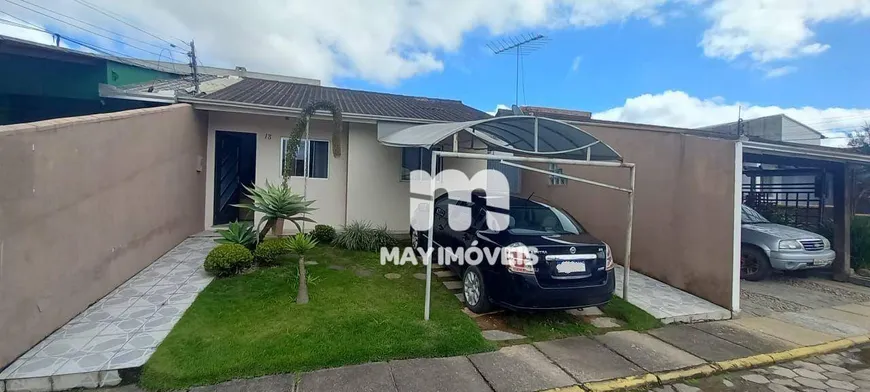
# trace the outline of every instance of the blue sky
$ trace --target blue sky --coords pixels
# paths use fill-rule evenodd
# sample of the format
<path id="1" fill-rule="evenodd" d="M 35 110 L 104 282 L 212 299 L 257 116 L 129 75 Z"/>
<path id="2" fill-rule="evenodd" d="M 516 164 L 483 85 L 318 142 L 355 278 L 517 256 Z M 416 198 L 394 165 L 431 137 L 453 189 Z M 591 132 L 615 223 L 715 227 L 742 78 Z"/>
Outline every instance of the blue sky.
<path id="1" fill-rule="evenodd" d="M 386 92 L 457 99 L 486 112 L 515 102 L 515 58 L 510 55 L 495 56 L 484 45 L 491 40 L 527 33 L 545 33 L 550 43 L 523 59 L 524 93 L 520 92 L 519 104 L 592 111 L 595 118 L 688 127 L 735 121 L 739 110 L 748 118 L 784 113 L 833 136 L 832 145 L 845 143 L 841 134 L 870 121 L 870 80 L 867 76 L 867 39 L 870 35 L 870 0 L 365 0 L 319 0 L 316 7 L 306 0 L 260 0 L 257 7 L 238 7 L 233 0 L 191 0 L 177 3 L 160 0 L 87 0 L 120 19 L 112 18 L 74 1 L 12 0 L 0 2 L 0 33 L 50 43 L 50 35 L 9 25 L 9 20 L 28 23 L 134 57 L 156 58 L 155 54 L 135 50 L 133 44 L 159 51 L 177 38 L 194 39 L 204 64 L 228 67 L 245 66 L 248 70 L 314 78 L 328 85 Z M 98 26 L 122 44 L 84 32 L 82 22 Z M 185 51 L 179 47 L 174 57 L 182 61 Z"/>

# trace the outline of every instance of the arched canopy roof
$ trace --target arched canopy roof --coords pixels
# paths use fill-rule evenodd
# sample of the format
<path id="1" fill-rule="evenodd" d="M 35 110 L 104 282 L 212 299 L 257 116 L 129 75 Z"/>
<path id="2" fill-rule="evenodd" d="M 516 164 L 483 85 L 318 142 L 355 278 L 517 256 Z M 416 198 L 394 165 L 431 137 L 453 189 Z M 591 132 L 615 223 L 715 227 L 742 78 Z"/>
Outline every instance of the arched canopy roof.
<path id="1" fill-rule="evenodd" d="M 421 147 L 429 149 L 461 131 L 467 131 L 486 144 L 489 150 L 519 154 L 554 158 L 605 161 L 622 161 L 622 156 L 609 146 L 592 135 L 573 125 L 557 120 L 543 117 L 525 116 L 503 116 L 473 121 L 425 124 L 409 127 L 378 138 L 381 144 L 396 147 Z"/>

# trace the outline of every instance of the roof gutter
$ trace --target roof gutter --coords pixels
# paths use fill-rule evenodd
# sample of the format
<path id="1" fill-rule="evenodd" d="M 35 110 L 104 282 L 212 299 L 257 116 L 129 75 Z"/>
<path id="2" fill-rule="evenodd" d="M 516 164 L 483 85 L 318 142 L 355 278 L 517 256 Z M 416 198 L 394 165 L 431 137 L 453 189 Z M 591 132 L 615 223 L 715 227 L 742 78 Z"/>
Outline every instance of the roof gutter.
<path id="1" fill-rule="evenodd" d="M 133 92 L 121 90 L 113 86 L 105 84 L 99 84 L 98 88 L 99 96 L 103 98 L 109 98 L 151 102 L 164 103 L 168 103 L 172 104 L 177 102 L 176 98 L 174 93 L 157 93 L 137 92 Z"/>
<path id="2" fill-rule="evenodd" d="M 179 96 L 176 101 L 191 104 L 196 109 L 201 110 L 263 115 L 282 116 L 298 116 L 302 113 L 302 108 L 292 108 L 268 105 L 235 102 L 183 96 Z M 354 122 L 371 123 L 376 123 L 379 121 L 389 121 L 407 123 L 427 124 L 430 123 L 443 123 L 448 121 L 430 120 L 426 119 L 406 118 L 354 113 L 342 113 L 342 117 L 346 120 L 353 120 Z M 320 119 L 331 119 L 331 114 L 326 111 L 318 111 L 313 118 Z"/>
<path id="3" fill-rule="evenodd" d="M 798 156 L 815 159 L 865 164 L 870 164 L 870 156 L 855 153 L 834 151 L 813 149 L 814 148 L 775 144 L 753 141 L 744 141 L 743 144 L 745 150 L 783 155 Z"/>

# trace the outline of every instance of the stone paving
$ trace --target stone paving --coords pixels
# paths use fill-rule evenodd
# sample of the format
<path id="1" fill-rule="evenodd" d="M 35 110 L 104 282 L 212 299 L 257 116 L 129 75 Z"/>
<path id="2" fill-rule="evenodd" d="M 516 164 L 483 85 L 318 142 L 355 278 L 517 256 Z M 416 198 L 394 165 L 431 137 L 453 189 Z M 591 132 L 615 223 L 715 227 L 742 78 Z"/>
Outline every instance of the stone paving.
<path id="1" fill-rule="evenodd" d="M 629 282 L 629 295 L 628 302 L 647 312 L 665 324 L 676 323 L 688 323 L 704 321 L 731 319 L 731 314 L 729 310 L 686 292 L 654 279 L 635 271 L 630 271 Z M 622 297 L 623 278 L 624 270 L 622 266 L 616 265 L 615 269 L 616 281 L 615 295 Z"/>
<path id="2" fill-rule="evenodd" d="M 202 267 L 206 254 L 216 245 L 210 237 L 190 237 L 174 248 L 100 300 L 89 307 L 20 357 L 0 373 L 0 390 L 14 391 L 19 390 L 64 390 L 76 387 L 93 387 L 116 384 L 120 381 L 118 370 L 138 367 L 144 364 L 198 295 L 213 280 Z"/>
<path id="3" fill-rule="evenodd" d="M 739 391 L 759 392 L 764 391 L 778 392 L 801 391 L 809 392 L 820 391 L 829 391 L 836 392 L 849 391 L 870 392 L 870 346 L 851 349 L 845 352 L 829 354 L 771 366 L 686 381 L 648 390 L 659 392 Z"/>
<path id="4" fill-rule="evenodd" d="M 797 278 L 790 276 L 775 274 L 767 280 L 757 282 L 741 281 L 741 311 L 746 316 L 769 316 L 775 313 L 784 312 L 805 312 L 820 308 L 829 308 L 844 305 L 870 301 L 870 288 L 815 277 L 803 278 Z"/>

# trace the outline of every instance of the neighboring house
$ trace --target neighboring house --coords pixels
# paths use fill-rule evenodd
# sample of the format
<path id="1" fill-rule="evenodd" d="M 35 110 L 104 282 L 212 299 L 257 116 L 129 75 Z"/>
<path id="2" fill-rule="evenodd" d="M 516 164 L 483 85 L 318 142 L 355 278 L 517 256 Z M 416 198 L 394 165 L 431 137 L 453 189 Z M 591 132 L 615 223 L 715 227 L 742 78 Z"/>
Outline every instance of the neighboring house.
<path id="1" fill-rule="evenodd" d="M 146 91 L 153 81 L 171 82 L 191 85 L 191 71 L 188 65 L 165 61 L 161 62 L 84 52 L 56 46 L 46 45 L 0 35 L 0 72 L 4 81 L 0 85 L 0 125 L 21 123 L 65 117 L 102 113 L 157 106 L 173 101 L 118 99 L 102 92 L 121 86 L 142 85 Z M 320 85 L 318 80 L 246 71 L 244 67 L 229 69 L 205 66 L 199 68 L 200 78 L 204 80 L 220 77 L 226 78 L 249 75 L 263 79 L 279 80 Z"/>
<path id="2" fill-rule="evenodd" d="M 808 205 L 817 206 L 831 197 L 829 176 L 822 170 L 811 171 L 799 170 L 789 165 L 754 164 L 744 168 L 746 174 L 743 179 L 745 196 L 753 207 L 759 207 L 759 203 L 794 207 Z M 743 132 L 746 136 L 780 142 L 787 142 L 819 146 L 826 137 L 820 132 L 784 114 L 778 114 L 742 121 Z M 699 129 L 734 135 L 738 135 L 738 122 L 707 126 Z M 752 196 L 749 195 L 750 190 L 754 191 Z M 763 200 L 754 193 L 757 192 Z"/>
<path id="3" fill-rule="evenodd" d="M 315 202 L 316 211 L 310 216 L 319 223 L 340 226 L 353 221 L 368 221 L 398 233 L 407 233 L 410 201 L 408 197 L 410 171 L 429 168 L 431 161 L 430 151 L 425 149 L 388 147 L 379 143 L 379 137 L 413 125 L 437 122 L 476 120 L 489 117 L 486 113 L 454 100 L 399 95 L 252 78 L 216 77 L 204 81 L 200 88 L 206 94 L 195 97 L 189 94 L 190 86 L 172 81 L 156 82 L 154 92 L 143 91 L 143 84 L 125 89 L 103 89 L 104 93 L 120 98 L 149 100 L 156 99 L 189 103 L 199 111 L 207 113 L 208 131 L 205 214 L 205 228 L 225 224 L 240 218 L 239 210 L 232 206 L 244 198 L 241 185 L 281 182 L 285 143 L 296 123 L 301 108 L 314 101 L 327 100 L 336 103 L 341 110 L 344 121 L 340 156 L 334 156 L 331 137 L 333 124 L 329 113 L 318 112 L 309 128 L 310 137 L 304 139 L 296 154 L 296 170 L 289 182 L 294 191 Z M 440 163 L 442 167 L 465 170 L 470 174 L 486 167 L 485 163 L 445 159 Z M 463 137 L 460 141 L 463 150 L 477 147 L 473 140 Z M 287 233 L 297 230 L 291 225 L 285 225 Z"/>

